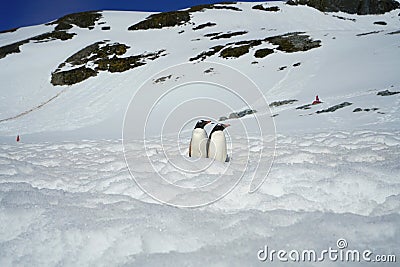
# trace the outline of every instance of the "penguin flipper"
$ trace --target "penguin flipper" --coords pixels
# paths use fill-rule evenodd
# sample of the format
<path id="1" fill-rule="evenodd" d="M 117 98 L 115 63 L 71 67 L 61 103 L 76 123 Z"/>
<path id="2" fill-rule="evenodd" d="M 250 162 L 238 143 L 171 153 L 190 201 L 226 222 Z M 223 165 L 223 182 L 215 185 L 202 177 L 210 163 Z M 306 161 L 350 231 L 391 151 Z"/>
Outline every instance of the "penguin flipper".
<path id="1" fill-rule="evenodd" d="M 209 154 L 209 149 L 210 139 L 211 135 L 207 140 L 206 149 L 206 158 L 210 157 L 209 156 L 209 155 L 208 152 Z"/>
<path id="2" fill-rule="evenodd" d="M 189 150 L 189 157 L 191 157 L 191 146 L 192 140 L 190 141 Z"/>

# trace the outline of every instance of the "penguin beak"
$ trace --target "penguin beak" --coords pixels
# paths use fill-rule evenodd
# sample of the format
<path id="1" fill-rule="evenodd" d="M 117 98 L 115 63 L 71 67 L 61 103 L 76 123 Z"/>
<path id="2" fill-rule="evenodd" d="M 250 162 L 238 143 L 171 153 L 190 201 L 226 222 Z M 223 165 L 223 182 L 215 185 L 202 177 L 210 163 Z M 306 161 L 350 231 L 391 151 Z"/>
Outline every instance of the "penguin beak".
<path id="1" fill-rule="evenodd" d="M 226 128 L 232 125 L 228 124 L 223 124 L 224 128 Z"/>
<path id="2" fill-rule="evenodd" d="M 212 123 L 211 122 L 211 120 L 207 121 L 206 120 L 206 124 Z"/>

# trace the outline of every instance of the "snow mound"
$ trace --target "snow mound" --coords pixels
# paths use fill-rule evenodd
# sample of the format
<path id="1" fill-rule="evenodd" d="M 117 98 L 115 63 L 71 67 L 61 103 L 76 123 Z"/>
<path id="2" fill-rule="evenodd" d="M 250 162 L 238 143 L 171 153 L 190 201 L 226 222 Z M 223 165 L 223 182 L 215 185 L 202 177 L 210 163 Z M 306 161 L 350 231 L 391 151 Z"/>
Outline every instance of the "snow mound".
<path id="1" fill-rule="evenodd" d="M 112 140 L 5 145 L 0 148 L 0 265 L 136 265 L 145 266 L 164 265 L 169 262 L 175 265 L 199 266 L 207 262 L 214 266 L 256 265 L 258 261 L 256 253 L 266 245 L 276 248 L 303 248 L 325 249 L 333 246 L 339 237 L 345 237 L 353 247 L 368 248 L 378 253 L 398 253 L 400 209 L 398 203 L 400 184 L 398 179 L 400 142 L 399 133 L 378 133 L 370 131 L 355 132 L 323 133 L 301 136 L 279 136 L 276 160 L 267 180 L 256 193 L 248 194 L 251 173 L 245 175 L 236 188 L 220 201 L 199 209 L 183 209 L 161 205 L 148 196 L 139 189 L 128 172 L 123 155 L 121 142 Z M 151 177 L 158 170 L 183 185 L 185 181 L 179 170 L 169 167 L 168 161 L 154 159 L 155 169 L 141 169 L 142 162 L 147 159 L 137 153 L 137 172 Z M 225 171 L 221 162 L 211 169 L 207 177 L 218 176 L 222 170 L 227 177 L 232 176 L 235 171 Z M 244 144 L 231 152 L 233 160 L 242 153 Z M 184 158 L 179 158 L 178 163 L 191 164 Z M 256 162 L 250 162 L 250 169 L 254 169 Z M 240 139 L 234 142 L 248 142 Z M 200 159 L 205 162 L 210 159 Z"/>

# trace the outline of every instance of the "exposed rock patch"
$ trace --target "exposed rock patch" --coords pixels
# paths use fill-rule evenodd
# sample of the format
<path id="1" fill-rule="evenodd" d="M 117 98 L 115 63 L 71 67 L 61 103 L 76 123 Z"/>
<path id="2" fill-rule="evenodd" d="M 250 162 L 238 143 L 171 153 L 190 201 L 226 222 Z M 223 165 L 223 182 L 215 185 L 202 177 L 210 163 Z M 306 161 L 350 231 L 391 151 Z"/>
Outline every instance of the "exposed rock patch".
<path id="1" fill-rule="evenodd" d="M 225 120 L 232 119 L 241 118 L 247 115 L 253 114 L 257 112 L 256 110 L 249 109 L 245 109 L 245 110 L 238 112 L 232 112 L 228 117 L 224 116 L 221 116 L 219 119 L 219 121 L 223 121 Z"/>
<path id="2" fill-rule="evenodd" d="M 4 30 L 0 31 L 0 34 L 7 33 L 9 33 L 17 31 L 19 28 L 10 28 L 12 29 Z"/>
<path id="3" fill-rule="evenodd" d="M 381 91 L 376 94 L 379 96 L 389 96 L 397 94 L 400 94 L 400 91 L 395 91 L 383 90 L 385 91 Z"/>
<path id="4" fill-rule="evenodd" d="M 336 12 L 340 11 L 352 14 L 364 15 L 371 14 L 383 14 L 390 11 L 400 8 L 400 3 L 394 0 L 289 0 L 286 4 L 293 5 L 306 5 L 317 9 L 323 12 Z"/>
<path id="5" fill-rule="evenodd" d="M 193 28 L 194 31 L 206 28 L 207 27 L 212 27 L 217 25 L 216 23 L 208 22 L 207 23 L 201 24 Z"/>
<path id="6" fill-rule="evenodd" d="M 228 5 L 236 4 L 236 2 L 221 2 L 223 3 L 213 4 L 207 4 L 195 6 L 188 9 L 189 12 L 200 12 L 204 11 L 208 9 L 217 9 L 221 10 L 222 9 L 236 11 L 242 11 L 241 9 L 237 7 L 230 6 Z"/>
<path id="7" fill-rule="evenodd" d="M 88 12 L 83 12 L 71 14 L 65 16 L 53 22 L 46 24 L 47 25 L 52 25 L 57 24 L 57 25 L 54 30 L 66 30 L 71 29 L 74 25 L 80 28 L 83 28 L 92 29 L 97 21 L 102 18 L 102 14 L 97 11 L 90 11 Z"/>
<path id="8" fill-rule="evenodd" d="M 343 102 L 343 103 L 330 107 L 327 109 L 322 110 L 315 112 L 318 114 L 332 112 L 338 111 L 336 110 L 352 105 L 352 103 L 348 102 Z"/>
<path id="9" fill-rule="evenodd" d="M 341 16 L 333 15 L 333 17 L 343 20 L 347 20 L 351 21 L 356 22 L 356 19 L 343 17 Z"/>
<path id="10" fill-rule="evenodd" d="M 135 30 L 159 29 L 166 27 L 170 27 L 182 25 L 190 21 L 190 15 L 188 11 L 173 11 L 169 12 L 165 12 L 151 15 L 144 20 L 136 24 L 129 27 L 128 30 L 134 31 Z"/>
<path id="11" fill-rule="evenodd" d="M 229 43 L 227 47 L 223 49 L 220 53 L 220 57 L 225 58 L 237 58 L 248 53 L 250 49 L 250 48 L 261 45 L 262 44 L 262 40 L 252 40 L 248 41 L 241 41 L 233 43 Z"/>
<path id="12" fill-rule="evenodd" d="M 52 73 L 51 82 L 54 85 L 72 85 L 83 81 L 91 77 L 97 76 L 97 72 L 93 69 L 82 66 L 68 71 L 64 71 Z"/>
<path id="13" fill-rule="evenodd" d="M 214 68 L 210 68 L 208 69 L 207 69 L 203 72 L 206 74 L 210 74 L 214 72 Z"/>
<path id="14" fill-rule="evenodd" d="M 220 57 L 225 58 L 237 58 L 243 55 L 248 53 L 251 46 L 248 44 L 246 44 L 244 45 L 232 47 L 228 47 L 222 50 L 220 54 Z"/>
<path id="15" fill-rule="evenodd" d="M 303 106 L 296 107 L 296 109 L 301 110 L 306 110 L 311 109 L 312 104 L 307 104 L 305 105 L 301 105 Z"/>
<path id="16" fill-rule="evenodd" d="M 220 45 L 212 47 L 207 51 L 205 51 L 196 56 L 189 59 L 190 61 L 201 60 L 205 60 L 205 59 L 214 55 L 224 48 L 224 46 L 223 45 Z"/>
<path id="17" fill-rule="evenodd" d="M 276 101 L 269 104 L 270 107 L 276 107 L 290 104 L 294 104 L 292 103 L 299 101 L 295 99 L 291 99 L 293 100 L 290 100 Z"/>
<path id="18" fill-rule="evenodd" d="M 400 30 L 396 31 L 388 33 L 386 34 L 392 35 L 396 34 L 400 34 Z"/>
<path id="19" fill-rule="evenodd" d="M 230 32 L 216 35 L 211 38 L 211 40 L 224 39 L 228 39 L 232 37 L 239 36 L 249 33 L 246 31 L 239 31 L 237 32 Z"/>
<path id="20" fill-rule="evenodd" d="M 265 11 L 272 12 L 276 12 L 280 10 L 278 6 L 266 7 L 265 7 L 261 4 L 259 5 L 253 6 L 252 9 L 260 10 Z"/>
<path id="21" fill-rule="evenodd" d="M 378 108 L 367 108 L 363 109 L 361 108 L 357 108 L 353 110 L 354 113 L 361 112 L 365 112 L 376 111 L 380 109 Z"/>
<path id="22" fill-rule="evenodd" d="M 289 33 L 277 36 L 270 37 L 263 39 L 257 40 L 248 40 L 228 43 L 223 45 L 214 46 L 207 51 L 205 51 L 194 57 L 190 58 L 190 61 L 199 60 L 203 60 L 218 53 L 220 57 L 225 58 L 237 58 L 249 53 L 250 49 L 254 47 L 258 46 L 266 42 L 270 43 L 277 46 L 275 49 L 284 52 L 290 53 L 302 51 L 306 51 L 311 49 L 316 48 L 321 46 L 321 41 L 317 40 L 313 40 L 307 35 L 301 32 L 296 32 L 294 33 Z M 259 57 L 265 56 L 272 53 L 275 50 L 261 50 L 260 52 L 256 52 Z M 213 33 L 214 37 L 219 35 L 217 33 Z"/>
<path id="23" fill-rule="evenodd" d="M 267 41 L 273 44 L 278 46 L 277 48 L 278 50 L 290 53 L 302 51 L 307 51 L 311 49 L 316 48 L 321 46 L 321 41 L 319 40 L 313 40 L 307 35 L 301 32 L 296 32 L 294 33 L 289 33 L 278 36 L 271 37 L 264 39 Z"/>
<path id="24" fill-rule="evenodd" d="M 214 33 L 209 33 L 204 35 L 204 37 L 214 37 L 219 35 L 223 33 L 221 32 L 212 32 Z"/>
<path id="25" fill-rule="evenodd" d="M 1 47 L 0 48 L 0 59 L 5 57 L 8 55 L 15 53 L 20 53 L 20 46 L 21 46 L 28 43 L 32 41 L 40 42 L 44 42 L 56 40 L 60 40 L 64 41 L 67 40 L 72 39 L 74 35 L 77 35 L 74 33 L 68 33 L 65 31 L 54 31 L 47 33 L 41 34 L 31 38 L 16 42 L 16 43 L 11 44 Z"/>
<path id="26" fill-rule="evenodd" d="M 159 83 L 163 83 L 168 80 L 172 78 L 172 74 L 169 74 L 171 75 L 161 77 L 154 80 L 153 83 L 155 84 Z"/>
<path id="27" fill-rule="evenodd" d="M 45 33 L 31 38 L 29 41 L 45 42 L 49 41 L 60 40 L 65 41 L 73 38 L 73 36 L 77 35 L 74 33 L 69 33 L 65 31 L 52 31 L 54 32 Z"/>
<path id="28" fill-rule="evenodd" d="M 40 42 L 44 42 L 56 40 L 60 40 L 65 41 L 73 38 L 76 33 L 69 33 L 65 30 L 72 29 L 73 25 L 77 26 L 81 28 L 86 28 L 90 29 L 94 27 L 97 21 L 103 17 L 100 13 L 93 11 L 89 12 L 84 12 L 67 15 L 53 22 L 46 24 L 47 25 L 53 25 L 57 24 L 54 31 L 42 34 L 1 47 L 0 48 L 0 59 L 5 57 L 10 54 L 15 53 L 20 53 L 20 46 L 28 43 L 32 41 Z"/>
<path id="29" fill-rule="evenodd" d="M 159 29 L 167 27 L 171 27 L 183 25 L 189 22 L 191 18 L 191 13 L 196 12 L 201 12 L 207 9 L 223 9 L 237 11 L 242 11 L 240 8 L 228 5 L 236 3 L 232 2 L 224 2 L 226 3 L 212 4 L 200 5 L 192 7 L 186 10 L 165 12 L 154 14 L 149 16 L 144 20 L 140 22 L 129 27 L 128 30 L 132 31 L 136 30 Z"/>
<path id="30" fill-rule="evenodd" d="M 260 49 L 255 52 L 254 55 L 257 58 L 263 58 L 269 55 L 274 53 L 274 50 L 273 49 L 265 48 L 264 49 Z"/>
<path id="31" fill-rule="evenodd" d="M 20 46 L 29 42 L 30 40 L 28 39 L 26 40 L 21 41 L 11 44 L 1 47 L 0 48 L 0 59 L 5 57 L 10 54 L 16 53 L 20 53 Z"/>
<path id="32" fill-rule="evenodd" d="M 103 41 L 97 42 L 84 48 L 66 59 L 65 63 L 69 63 L 74 66 L 85 64 L 91 61 L 95 61 L 97 59 L 101 58 L 105 58 L 109 56 L 117 56 L 125 54 L 129 47 L 127 45 L 123 44 L 116 43 L 112 44 L 107 44 Z"/>
<path id="33" fill-rule="evenodd" d="M 355 35 L 359 37 L 362 36 L 368 36 L 366 35 L 376 34 L 381 32 L 383 31 L 370 31 L 372 32 L 368 32 Z"/>
<path id="34" fill-rule="evenodd" d="M 89 78 L 97 75 L 99 71 L 107 71 L 113 73 L 118 72 L 122 72 L 147 64 L 148 61 L 154 60 L 163 55 L 164 49 L 153 53 L 145 53 L 140 55 L 136 55 L 125 57 L 121 57 L 126 53 L 129 48 L 126 44 L 114 43 L 110 44 L 103 41 L 95 43 L 84 48 L 68 58 L 67 58 L 65 62 L 60 64 L 56 70 L 52 74 L 51 83 L 54 85 L 72 85 L 83 81 Z"/>

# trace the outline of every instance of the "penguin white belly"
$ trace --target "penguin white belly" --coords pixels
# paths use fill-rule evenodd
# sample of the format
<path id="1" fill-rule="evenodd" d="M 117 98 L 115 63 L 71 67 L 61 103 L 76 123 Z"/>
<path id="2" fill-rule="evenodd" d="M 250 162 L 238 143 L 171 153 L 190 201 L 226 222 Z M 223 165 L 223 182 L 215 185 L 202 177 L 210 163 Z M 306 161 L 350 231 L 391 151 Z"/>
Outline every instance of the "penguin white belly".
<path id="1" fill-rule="evenodd" d="M 225 136 L 223 132 L 221 131 L 216 131 L 211 135 L 211 139 L 209 145 L 208 152 L 208 156 L 209 158 L 213 158 L 219 161 L 224 162 L 226 161 L 227 157 L 227 149 Z"/>
<path id="2" fill-rule="evenodd" d="M 206 131 L 203 129 L 194 129 L 192 134 L 191 145 L 191 149 L 190 147 L 191 153 L 191 157 L 207 157 L 207 141 L 208 139 Z"/>

